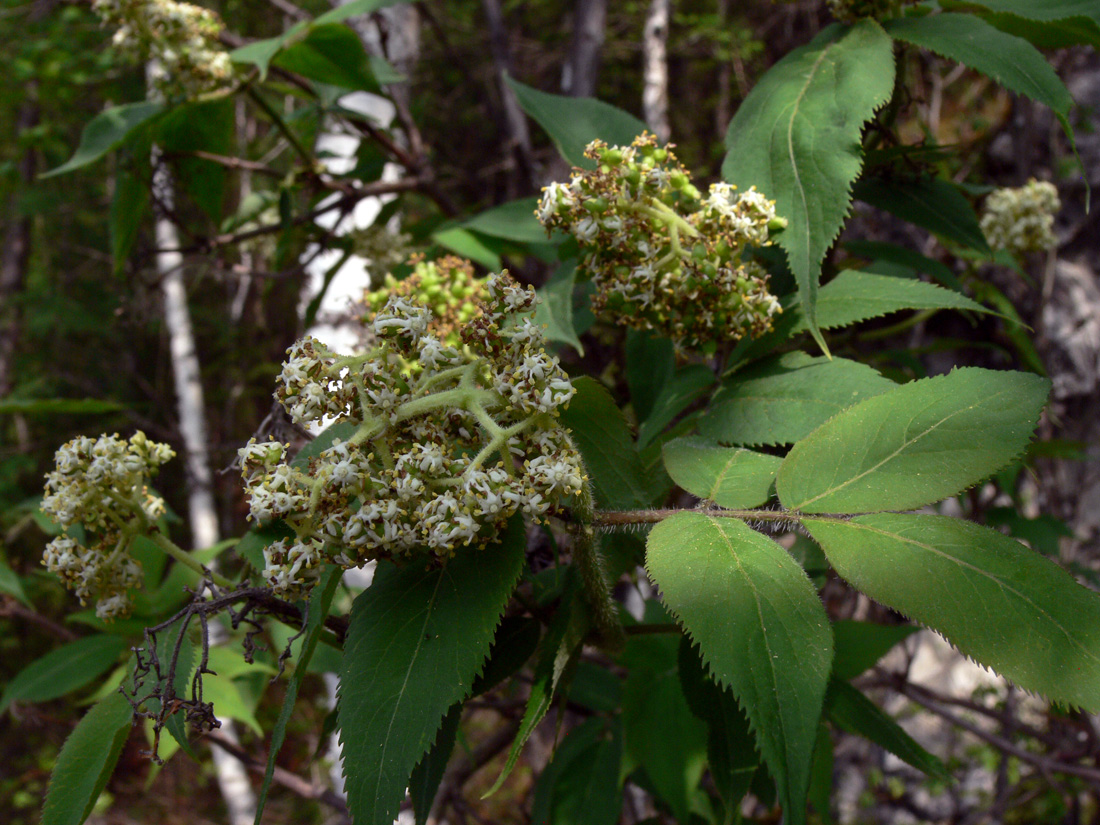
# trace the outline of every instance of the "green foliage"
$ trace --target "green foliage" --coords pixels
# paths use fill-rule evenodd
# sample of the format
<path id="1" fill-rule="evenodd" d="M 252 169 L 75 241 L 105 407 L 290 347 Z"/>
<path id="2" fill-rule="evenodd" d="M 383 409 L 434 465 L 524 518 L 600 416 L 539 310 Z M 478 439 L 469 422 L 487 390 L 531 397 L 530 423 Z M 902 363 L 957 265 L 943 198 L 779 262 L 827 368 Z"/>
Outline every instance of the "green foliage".
<path id="1" fill-rule="evenodd" d="M 520 573 L 524 547 L 522 523 L 515 518 L 501 540 L 480 551 L 463 554 L 443 568 L 425 570 L 414 563 L 400 568 L 391 563 L 380 565 L 371 588 L 357 598 L 352 609 L 341 677 L 339 715 L 349 805 L 363 821 L 387 825 L 394 819 L 411 772 L 431 746 L 442 721 L 453 704 L 467 697 L 489 651 L 494 631 Z"/>
<path id="2" fill-rule="evenodd" d="M 725 444 L 746 445 L 771 445 L 791 443 L 803 438 L 842 410 L 858 402 L 893 389 L 896 385 L 866 365 L 840 358 L 813 357 L 801 352 L 793 352 L 764 360 L 726 379 L 699 420 L 699 431 L 705 436 Z"/>
<path id="3" fill-rule="evenodd" d="M 0 698 L 0 713 L 5 712 L 13 702 L 42 702 L 65 695 L 88 684 L 114 665 L 127 646 L 124 638 L 108 635 L 95 635 L 76 640 L 56 649 L 36 660 L 7 683 Z"/>
<path id="4" fill-rule="evenodd" d="M 148 293 L 163 238 L 143 231 L 154 210 L 178 227 L 217 464 L 225 467 L 250 434 L 281 443 L 305 437 L 269 411 L 273 372 L 301 328 L 319 318 L 321 295 L 300 306 L 308 261 L 330 255 L 321 278 L 326 290 L 353 257 L 367 260 L 376 288 L 388 269 L 401 279 L 410 253 L 452 251 L 538 287 L 541 342 L 510 356 L 487 384 L 479 371 L 416 384 L 434 356 L 411 313 L 385 315 L 367 335 L 402 342 L 388 353 L 386 382 L 358 372 L 362 359 L 334 355 L 314 384 L 315 363 L 288 365 L 276 381 L 295 426 L 305 422 L 290 411 L 317 392 L 337 418 L 371 400 L 373 412 L 358 423 L 331 425 L 306 444 L 289 465 L 311 476 L 294 492 L 254 455 L 251 468 L 271 473 L 271 497 L 295 495 L 299 506 L 246 529 L 240 495 L 228 479 L 217 484 L 223 520 L 242 538 L 190 552 L 172 544 L 174 517 L 141 521 L 120 545 L 144 568 L 147 586 L 134 595 L 132 616 L 108 626 L 90 610 L 69 617 L 95 630 L 40 657 L 35 651 L 11 659 L 0 714 L 16 702 L 45 702 L 98 683 L 95 704 L 62 747 L 47 794 L 43 823 L 84 822 L 111 774 L 130 729 L 131 707 L 113 688 L 124 668 L 113 667 L 144 625 L 157 625 L 158 674 L 144 709 L 197 759 L 178 702 L 187 703 L 193 684 L 218 718 L 235 719 L 260 737 L 273 719 L 256 823 L 261 824 L 278 756 L 300 736 L 315 688 L 308 674 L 340 671 L 339 708 L 328 716 L 343 742 L 348 808 L 355 822 L 390 825 L 408 791 L 417 823 L 426 823 L 437 796 L 458 810 L 461 789 L 440 790 L 488 750 L 504 755 L 478 804 L 523 806 L 525 745 L 551 732 L 556 744 L 529 797 L 531 822 L 597 825 L 621 818 L 624 794 L 642 790 L 662 820 L 714 825 L 739 821 L 747 795 L 755 820 L 830 821 L 834 739 L 869 739 L 940 782 L 950 776 L 945 765 L 862 692 L 888 686 L 883 656 L 917 630 L 871 605 L 873 623 L 837 619 L 852 614 L 836 575 L 887 608 L 940 632 L 964 654 L 1061 705 L 1100 712 L 1100 600 L 1054 563 L 1068 526 L 986 503 L 985 491 L 961 502 L 966 514 L 1025 539 L 1039 552 L 968 520 L 894 512 L 928 507 L 987 480 L 1010 497 L 1051 385 L 1040 376 L 990 367 L 1045 368 L 1011 289 L 981 268 L 999 264 L 1024 282 L 1031 262 L 992 256 L 971 199 L 987 191 L 982 152 L 992 134 L 981 125 L 973 145 L 937 146 L 914 90 L 930 69 L 895 56 L 923 48 L 1049 107 L 1072 139 L 1068 90 L 1036 47 L 1100 43 L 1100 11 L 1093 0 L 943 0 L 893 18 L 830 25 L 765 69 L 752 15 L 681 13 L 669 36 L 721 43 L 723 67 L 706 66 L 706 85 L 678 61 L 671 116 L 680 168 L 662 147 L 602 148 L 600 164 L 583 154 L 593 139 L 626 147 L 646 128 L 625 110 L 641 87 L 625 72 L 606 71 L 599 89 L 617 104 L 544 92 L 549 43 L 566 40 L 555 11 L 538 3 L 505 9 L 537 34 L 523 82 L 467 64 L 465 54 L 491 52 L 500 61 L 498 32 L 483 33 L 477 11 L 457 2 L 432 5 L 432 32 L 446 56 L 403 77 L 346 23 L 353 15 L 375 13 L 387 0 L 357 0 L 280 30 L 271 15 L 251 19 L 249 10 L 226 9 L 260 37 L 230 53 L 237 72 L 223 87 L 198 98 L 102 106 L 145 88 L 139 72 L 82 84 L 74 55 L 53 62 L 81 88 L 103 87 L 76 107 L 89 116 L 75 153 L 41 182 L 15 171 L 31 145 L 56 164 L 76 130 L 52 134 L 33 126 L 0 158 L 0 185 L 40 246 L 30 258 L 25 294 L 15 296 L 28 333 L 0 421 L 18 446 L 0 456 L 0 590 L 20 611 L 50 612 L 60 600 L 54 581 L 26 573 L 56 528 L 26 511 L 41 489 L 36 447 L 75 436 L 91 414 L 103 427 L 176 427 L 165 412 L 171 381 L 144 376 L 144 364 L 165 366 L 163 331 Z M 341 570 L 316 559 L 355 565 L 354 534 L 332 517 L 330 492 L 339 486 L 350 514 L 392 504 L 399 517 L 420 485 L 451 505 L 430 518 L 457 524 L 478 501 L 486 518 L 509 504 L 480 497 L 477 448 L 453 454 L 454 476 L 435 476 L 436 424 L 409 431 L 410 446 L 377 435 L 411 421 L 428 404 L 454 427 L 482 428 L 511 482 L 541 472 L 568 495 L 536 501 L 498 536 L 481 533 L 443 553 L 429 540 L 429 517 L 409 527 L 413 548 L 398 562 L 381 542 L 372 585 L 340 591 Z M 675 294 L 702 318 L 720 274 L 767 310 L 753 333 L 740 339 L 742 306 L 732 302 L 702 340 L 617 328 L 631 325 L 607 310 L 665 321 Z M 240 633 L 207 654 L 195 616 L 219 599 L 265 622 L 273 650 L 239 658 Z M 547 138 L 566 163 L 592 171 L 586 180 L 624 172 L 614 187 L 591 189 L 582 206 L 568 172 L 541 195 Z M 645 617 L 631 619 L 620 602 L 642 559 L 661 599 L 646 602 Z M 780 247 L 722 247 L 714 240 L 737 218 Z M 342 234 L 342 223 L 368 196 L 389 199 L 372 229 Z M 348 167 L 332 161 L 317 140 L 330 129 L 363 141 Z M 394 98 L 392 125 L 353 110 L 348 90 Z M 592 260 L 623 287 L 633 276 L 653 288 L 594 300 Z M 486 307 L 468 309 L 453 333 L 470 346 L 485 331 Z M 179 511 L 184 506 L 187 478 L 168 466 L 157 485 Z M 881 211 L 836 245 L 855 198 Z M 171 166 L 172 198 L 148 192 L 155 158 Z M 617 29 L 639 31 L 643 3 L 608 10 Z M 67 171 L 93 192 L 73 219 L 76 196 L 53 180 Z M 353 466 L 320 466 L 346 445 L 371 443 Z M 910 226 L 934 233 L 944 247 L 898 246 Z M 562 440 L 537 456 L 516 446 L 537 431 Z M 514 101 L 546 133 L 528 142 L 509 105 Z M 685 172 L 721 171 L 729 186 L 695 188 Z M 87 560 L 64 557 L 65 541 L 52 545 L 53 566 L 67 576 Z M 287 577 L 304 576 L 277 593 L 268 588 L 274 554 Z M 279 702 L 263 686 L 284 665 L 291 669 Z M 198 605 L 184 606 L 205 574 L 218 588 Z M 717 98 L 724 144 L 700 116 Z M 386 408 L 387 392 L 417 386 L 404 407 Z M 728 120 L 731 64 L 743 100 Z M 649 221 L 644 243 L 622 221 Z M 550 370 L 562 409 L 544 399 Z M 543 230 L 547 213 L 561 217 L 563 232 Z M 953 309 L 982 332 L 934 312 Z M 961 368 L 937 377 L 944 361 L 968 359 Z M 777 220 L 748 191 L 776 201 Z M 631 200 L 647 184 L 665 198 Z M 12 70 L 23 78 L 30 60 L 21 53 Z M 488 131 L 501 126 L 500 146 L 489 150 Z M 117 163 L 88 168 L 118 149 Z"/>
<path id="5" fill-rule="evenodd" d="M 804 522 L 839 574 L 873 598 L 940 632 L 963 652 L 1006 676 L 1022 687 L 1067 705 L 1092 709 L 1100 706 L 1100 597 L 1078 584 L 1061 568 L 1006 536 L 970 522 L 938 516 L 882 513 L 857 517 L 849 521 L 808 519 Z M 959 599 L 959 593 L 972 593 L 974 598 Z"/>
<path id="6" fill-rule="evenodd" d="M 94 706 L 87 712 L 67 739 L 59 754 L 52 773 L 42 813 L 42 825 L 79 825 L 85 821 L 113 771 L 132 724 L 132 708 L 122 695 L 115 692 Z"/>
<path id="7" fill-rule="evenodd" d="M 647 545 L 647 569 L 662 591 L 665 602 L 698 646 L 713 677 L 733 691 L 756 733 L 758 745 L 793 823 L 803 821 L 813 747 L 832 658 L 832 638 L 826 614 L 806 574 L 781 547 L 737 520 L 685 513 L 668 518 L 652 530 Z"/>
<path id="8" fill-rule="evenodd" d="M 913 382 L 864 401 L 831 419 L 793 447 L 779 469 L 776 486 L 780 500 L 790 509 L 807 513 L 850 513 L 914 509 L 959 493 L 1019 457 L 1027 445 L 1049 390 L 1049 382 L 1037 376 L 964 368 L 945 375 Z"/>
<path id="9" fill-rule="evenodd" d="M 726 136 L 727 153 L 722 177 L 744 189 L 754 186 L 776 202 L 777 213 L 790 222 L 777 241 L 786 251 L 802 297 L 807 326 L 823 349 L 827 350 L 816 321 L 816 299 L 821 260 L 837 236 L 850 206 L 850 187 L 863 165 L 857 142 L 863 125 L 889 99 L 893 85 L 894 61 L 890 41 L 876 22 L 867 19 L 850 28 L 829 27 L 808 45 L 790 53 L 763 77 L 737 111 Z"/>

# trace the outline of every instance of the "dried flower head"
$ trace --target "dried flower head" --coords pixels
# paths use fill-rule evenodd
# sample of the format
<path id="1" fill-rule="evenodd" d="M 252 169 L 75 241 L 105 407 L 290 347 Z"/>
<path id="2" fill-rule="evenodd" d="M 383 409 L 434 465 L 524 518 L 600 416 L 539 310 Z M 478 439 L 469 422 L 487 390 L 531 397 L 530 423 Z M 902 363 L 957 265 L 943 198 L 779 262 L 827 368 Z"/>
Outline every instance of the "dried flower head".
<path id="1" fill-rule="evenodd" d="M 93 7 L 106 25 L 116 27 L 112 43 L 119 52 L 136 61 L 156 61 L 161 71 L 156 84 L 167 97 L 193 97 L 224 87 L 232 75 L 233 69 L 229 54 L 220 47 L 217 39 L 224 25 L 213 11 L 192 4 L 170 0 L 94 0 Z"/>
<path id="2" fill-rule="evenodd" d="M 1021 254 L 1033 251 L 1043 251 L 1054 248 L 1058 243 L 1053 231 L 1054 215 L 1062 208 L 1057 190 L 1053 184 L 1032 179 L 1025 186 L 1017 188 L 1001 188 L 991 193 L 986 199 L 980 225 L 991 247 Z"/>
<path id="3" fill-rule="evenodd" d="M 289 349 L 276 395 L 295 421 L 302 424 L 328 417 L 350 426 L 351 434 L 304 462 L 287 462 L 286 447 L 278 442 L 251 442 L 240 451 L 252 518 L 260 522 L 280 518 L 293 529 L 296 538 L 272 544 L 265 552 L 264 578 L 279 595 L 297 595 L 314 582 L 324 562 L 351 568 L 381 557 L 421 557 L 442 563 L 463 547 L 485 545 L 517 511 L 541 519 L 564 499 L 581 491 L 585 481 L 580 455 L 556 415 L 576 392 L 556 359 L 545 351 L 542 331 L 523 315 L 534 307 L 535 295 L 503 273 L 488 278 L 479 311 L 462 330 L 458 347 L 447 343 L 433 329 L 433 311 L 407 296 L 391 296 L 372 322 L 378 344 L 367 354 L 340 357 L 308 337 Z"/>
<path id="4" fill-rule="evenodd" d="M 770 232 L 786 223 L 776 217 L 774 204 L 753 188 L 739 194 L 727 183 L 713 184 L 705 196 L 691 183 L 690 176 L 669 149 L 658 146 L 654 137 L 644 134 L 627 147 L 609 147 L 599 140 L 590 143 L 584 154 L 598 163 L 594 170 L 577 170 L 569 183 L 555 183 L 545 188 L 536 216 L 547 229 L 563 229 L 576 237 L 585 255 L 581 266 L 592 273 L 597 290 L 592 309 L 636 329 L 656 330 L 689 348 L 710 348 L 719 340 L 759 335 L 771 328 L 771 318 L 781 307 L 768 291 L 766 270 L 743 255 L 749 247 L 768 245 Z"/>
<path id="5" fill-rule="evenodd" d="M 134 537 L 147 531 L 149 524 L 165 512 L 163 500 L 151 494 L 147 486 L 149 477 L 175 454 L 167 445 L 150 441 L 138 431 L 128 442 L 116 435 L 104 435 L 96 439 L 79 437 L 60 447 L 55 454 L 55 469 L 47 475 L 42 510 L 57 521 L 65 532 L 82 524 L 86 537 L 82 545 L 74 535 L 64 534 L 48 543 L 43 559 L 45 566 L 61 578 L 66 587 L 73 590 L 83 605 L 94 597 L 98 617 L 108 619 L 128 614 L 131 605 L 129 592 L 142 584 L 141 566 L 127 554 Z"/>

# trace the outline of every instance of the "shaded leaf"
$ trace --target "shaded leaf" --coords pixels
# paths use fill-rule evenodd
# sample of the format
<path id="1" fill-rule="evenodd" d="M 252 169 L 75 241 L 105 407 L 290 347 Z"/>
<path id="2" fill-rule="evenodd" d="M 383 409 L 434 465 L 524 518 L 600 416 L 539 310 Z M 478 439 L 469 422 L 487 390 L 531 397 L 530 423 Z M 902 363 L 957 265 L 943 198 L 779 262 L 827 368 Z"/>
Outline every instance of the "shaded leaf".
<path id="1" fill-rule="evenodd" d="M 42 812 L 41 825 L 81 825 L 88 816 L 113 771 L 131 728 L 133 711 L 126 698 L 116 691 L 92 707 L 83 717 L 66 740 L 57 757 L 50 779 Z"/>
<path id="2" fill-rule="evenodd" d="M 561 415 L 562 424 L 570 430 L 574 441 L 581 453 L 595 489 L 597 506 L 613 509 L 627 509 L 644 506 L 648 503 L 648 495 L 641 481 L 643 477 L 641 461 L 625 418 L 606 388 L 592 377 L 582 377 L 572 381 L 577 392 Z"/>
<path id="3" fill-rule="evenodd" d="M 697 364 L 689 364 L 677 370 L 662 386 L 652 406 L 639 431 L 638 442 L 639 448 L 644 448 L 670 423 L 689 406 L 704 396 L 716 382 L 715 374 L 708 366 Z"/>
<path id="4" fill-rule="evenodd" d="M 151 122 L 166 109 L 163 103 L 143 101 L 110 108 L 100 113 L 84 127 L 79 145 L 73 155 L 66 163 L 40 176 L 45 178 L 63 174 L 86 166 L 96 161 L 131 137 L 139 128 Z"/>
<path id="5" fill-rule="evenodd" d="M 803 569 L 777 544 L 736 519 L 711 517 L 696 513 L 680 513 L 661 522 L 651 531 L 647 544 L 647 569 L 663 595 L 663 600 L 698 646 L 713 676 L 722 684 L 730 687 L 749 718 L 766 764 L 776 781 L 788 820 L 803 823 L 813 750 L 832 657 L 832 638 L 824 608 Z"/>
<path id="6" fill-rule="evenodd" d="M 11 597 L 28 607 L 32 606 L 23 589 L 21 579 L 10 566 L 2 560 L 0 560 L 0 593 Z"/>
<path id="7" fill-rule="evenodd" d="M 699 498 L 711 501 L 724 508 L 737 509 L 758 507 L 767 501 L 778 468 L 782 462 L 780 458 L 740 448 L 724 447 L 707 439 L 698 437 L 684 437 L 666 443 L 662 449 L 665 466 L 673 480 L 681 487 Z"/>
<path id="8" fill-rule="evenodd" d="M 745 190 L 754 185 L 776 204 L 776 212 L 790 223 L 776 239 L 786 252 L 801 295 L 808 328 L 823 350 L 825 345 L 818 330 L 815 310 L 821 261 L 838 234 L 850 208 L 852 182 L 858 177 L 862 163 L 860 140 L 863 125 L 892 95 L 895 61 L 890 40 L 877 22 L 866 18 L 851 27 L 831 25 L 806 46 L 794 50 L 767 71 L 740 106 L 730 124 L 726 138 L 728 152 L 722 168 L 723 178 Z"/>
<path id="9" fill-rule="evenodd" d="M 540 825 L 612 825 L 619 821 L 622 798 L 619 782 L 622 742 L 622 735 L 617 722 L 598 718 L 590 718 L 571 730 L 555 751 L 552 760 L 538 777 L 532 805 L 531 821 Z"/>
<path id="10" fill-rule="evenodd" d="M 525 85 L 507 76 L 506 81 L 515 93 L 521 108 L 540 125 L 549 136 L 564 159 L 572 165 L 590 169 L 596 164 L 583 156 L 585 146 L 593 140 L 602 139 L 610 145 L 628 145 L 647 128 L 645 124 L 625 111 L 593 98 L 579 98 L 546 93 Z"/>
<path id="11" fill-rule="evenodd" d="M 929 16 L 898 18 L 884 22 L 887 33 L 893 37 L 934 52 L 939 55 L 962 63 L 990 77 L 1009 90 L 1028 97 L 1049 107 L 1058 119 L 1071 143 L 1074 144 L 1073 131 L 1068 118 L 1073 101 L 1064 84 L 1044 57 L 1026 40 L 1001 31 L 977 17 L 964 14 L 943 13 Z"/>
<path id="12" fill-rule="evenodd" d="M 928 275 L 947 288 L 962 292 L 962 286 L 955 274 L 946 264 L 915 251 L 892 243 L 871 241 L 854 240 L 844 242 L 843 246 L 852 254 L 865 258 L 872 262 L 880 261 L 904 267 L 914 272 Z"/>
<path id="13" fill-rule="evenodd" d="M 863 178 L 855 185 L 854 194 L 856 198 L 963 246 L 974 249 L 987 256 L 992 254 L 972 205 L 954 184 L 937 178 L 924 178 L 916 180 L 884 180 L 876 178 Z"/>
<path id="14" fill-rule="evenodd" d="M 521 243 L 543 244 L 548 242 L 547 230 L 536 220 L 535 213 L 539 200 L 536 196 L 508 202 L 485 211 L 461 223 L 464 228 L 492 236 Z"/>
<path id="15" fill-rule="evenodd" d="M 395 817 L 411 773 L 435 739 L 442 719 L 453 705 L 466 697 L 489 651 L 495 630 L 521 571 L 524 559 L 525 538 L 522 520 L 513 517 L 500 540 L 481 550 L 467 549 L 442 567 L 428 568 L 414 561 L 402 567 L 386 562 L 379 564 L 372 586 L 354 601 L 345 647 L 339 699 L 339 716 L 349 808 L 357 822 L 390 825 Z"/>
<path id="16" fill-rule="evenodd" d="M 845 410 L 793 446 L 779 470 L 775 487 L 785 507 L 807 513 L 847 513 L 912 509 L 944 499 L 979 482 L 1021 454 L 1027 446 L 1050 387 L 1048 380 L 1029 374 L 962 367 L 944 375 L 911 382 Z"/>
<path id="17" fill-rule="evenodd" d="M 919 744 L 886 713 L 860 691 L 844 680 L 835 678 L 831 681 L 825 701 L 826 714 L 831 722 L 844 731 L 861 736 L 873 742 L 928 776 L 949 779 L 950 775 L 942 761 Z"/>
<path id="18" fill-rule="evenodd" d="M 698 427 L 702 435 L 726 444 L 758 445 L 791 443 L 802 438 L 842 410 L 860 401 L 895 388 L 895 384 L 868 366 L 842 358 L 813 358 L 801 352 L 793 352 L 768 359 L 727 379 L 699 420 Z"/>
<path id="19" fill-rule="evenodd" d="M 983 12 L 985 18 L 1002 30 L 1026 38 L 1040 48 L 1060 48 L 1077 44 L 1089 44 L 1100 48 L 1100 9 L 1093 0 L 1044 0 L 1040 3 L 1026 0 L 942 0 L 941 5 L 946 8 Z"/>
<path id="20" fill-rule="evenodd" d="M 847 326 L 865 320 L 904 310 L 951 309 L 988 313 L 988 309 L 959 293 L 922 281 L 897 278 L 860 270 L 844 270 L 819 291 L 817 309 L 819 326 L 823 329 Z M 807 329 L 800 308 L 796 307 L 791 310 L 797 317 L 793 331 Z"/>
<path id="21" fill-rule="evenodd" d="M 380 89 L 371 68 L 367 53 L 359 35 L 348 26 L 340 23 L 314 23 L 307 31 L 305 37 L 288 46 L 272 59 L 272 64 L 284 69 L 295 72 L 313 81 L 355 90 L 376 92 Z"/>
<path id="22" fill-rule="evenodd" d="M 872 667 L 893 647 L 920 629 L 912 625 L 883 625 L 871 622 L 841 620 L 833 623 L 835 650 L 833 666 L 833 677 L 843 680 L 854 679 Z"/>
<path id="23" fill-rule="evenodd" d="M 0 699 L 0 715 L 14 702 L 43 702 L 65 695 L 86 685 L 116 664 L 119 656 L 127 647 L 127 640 L 117 635 L 95 635 L 75 640 L 53 650 L 32 662 L 13 677 L 7 684 Z"/>
<path id="24" fill-rule="evenodd" d="M 577 335 L 573 319 L 573 297 L 576 269 L 574 264 L 567 264 L 558 269 L 545 285 L 538 289 L 539 302 L 535 308 L 534 323 L 543 327 L 547 341 L 564 343 L 572 347 L 583 357 L 584 349 Z"/>
<path id="25" fill-rule="evenodd" d="M 652 413 L 657 399 L 677 370 L 673 344 L 669 339 L 660 337 L 650 332 L 629 329 L 626 334 L 625 347 L 625 374 L 631 404 L 637 421 L 645 422 Z"/>
<path id="26" fill-rule="evenodd" d="M 281 709 L 272 731 L 267 763 L 256 807 L 255 825 L 260 825 L 278 754 L 285 739 L 286 728 L 293 710 L 301 684 L 308 670 L 309 664 L 324 628 L 324 619 L 328 614 L 333 596 L 340 582 L 342 570 L 334 565 L 327 565 L 310 595 L 308 612 L 295 668 L 290 675 Z"/>
<path id="27" fill-rule="evenodd" d="M 416 825 L 425 825 L 455 744 L 463 707 L 459 701 L 448 711 L 441 724 L 433 745 L 413 770 L 410 780 L 409 789 L 414 812 Z"/>
<path id="28" fill-rule="evenodd" d="M 1100 596 L 1075 582 L 1062 568 L 1000 533 L 963 520 L 938 516 L 883 513 L 856 517 L 850 521 L 809 518 L 803 522 L 841 576 L 874 599 L 938 631 L 965 654 L 990 667 L 1022 687 L 1062 703 L 1095 711 L 1100 708 Z"/>

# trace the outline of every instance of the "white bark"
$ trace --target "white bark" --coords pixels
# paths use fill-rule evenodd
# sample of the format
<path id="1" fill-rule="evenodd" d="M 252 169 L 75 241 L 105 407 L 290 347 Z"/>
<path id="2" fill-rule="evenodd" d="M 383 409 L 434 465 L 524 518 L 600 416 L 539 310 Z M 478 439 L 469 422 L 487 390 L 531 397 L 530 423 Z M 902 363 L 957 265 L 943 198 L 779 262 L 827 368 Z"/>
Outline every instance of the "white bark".
<path id="1" fill-rule="evenodd" d="M 193 545 L 197 548 L 212 546 L 220 538 L 213 492 L 201 375 L 183 277 L 184 261 L 179 249 L 179 234 L 169 215 L 174 206 L 174 188 L 168 167 L 159 162 L 155 146 L 153 152 L 153 186 L 161 208 L 155 219 L 155 237 L 157 249 L 156 266 L 161 284 L 165 324 L 169 340 L 189 499 L 188 513 Z M 256 800 L 245 768 L 240 761 L 218 748 L 212 748 L 212 754 L 220 790 L 227 806 L 231 825 L 251 825 L 255 818 Z M 225 720 L 220 730 L 228 738 L 238 742 L 232 721 Z M 151 97 L 159 67 L 150 62 L 147 69 Z M 211 630 L 222 626 L 211 624 Z"/>
<path id="2" fill-rule="evenodd" d="M 651 0 L 644 27 L 643 38 L 643 81 L 643 113 L 646 124 L 661 143 L 667 142 L 670 137 L 670 127 L 668 117 L 668 78 L 667 45 L 671 0 Z"/>

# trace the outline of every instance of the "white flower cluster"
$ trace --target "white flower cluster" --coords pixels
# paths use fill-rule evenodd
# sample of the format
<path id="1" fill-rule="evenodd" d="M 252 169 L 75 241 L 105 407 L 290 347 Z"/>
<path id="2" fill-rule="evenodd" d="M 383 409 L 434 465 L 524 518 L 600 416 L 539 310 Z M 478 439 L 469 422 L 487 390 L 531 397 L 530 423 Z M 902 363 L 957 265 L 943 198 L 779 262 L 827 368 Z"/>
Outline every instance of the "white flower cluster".
<path id="1" fill-rule="evenodd" d="M 1025 186 L 1017 188 L 1001 188 L 991 193 L 986 199 L 980 225 L 991 247 L 1021 254 L 1034 251 L 1043 251 L 1054 248 L 1058 243 L 1053 231 L 1054 215 L 1060 210 L 1061 205 L 1057 190 L 1053 184 L 1032 179 Z"/>
<path id="2" fill-rule="evenodd" d="M 743 257 L 747 247 L 768 245 L 770 231 L 785 223 L 776 217 L 774 204 L 754 188 L 739 194 L 727 183 L 712 184 L 705 198 L 691 182 L 688 173 L 667 148 L 659 148 L 653 136 L 642 135 L 628 147 L 609 147 L 599 140 L 588 145 L 585 155 L 599 163 L 594 171 L 578 171 L 568 184 L 554 183 L 545 188 L 536 215 L 547 229 L 560 228 L 575 236 L 585 252 L 582 268 L 592 273 L 597 292 L 593 300 L 594 311 L 614 317 L 617 323 L 645 330 L 657 330 L 685 346 L 703 349 L 714 347 L 717 340 L 756 336 L 770 329 L 772 316 L 781 309 L 777 300 L 767 290 L 768 275 L 760 265 Z"/>
<path id="3" fill-rule="evenodd" d="M 240 451 L 252 518 L 262 523 L 278 517 L 293 529 L 295 538 L 273 543 L 265 551 L 264 578 L 280 596 L 298 596 L 315 581 L 324 562 L 352 568 L 376 558 L 421 556 L 441 563 L 466 545 L 481 546 L 493 538 L 511 516 L 520 511 L 538 519 L 551 513 L 560 501 L 581 491 L 585 482 L 581 457 L 555 416 L 576 392 L 555 358 L 545 353 L 542 331 L 527 318 L 514 318 L 534 308 L 535 292 L 518 286 L 506 272 L 489 278 L 481 311 L 462 331 L 462 347 L 448 345 L 429 331 L 433 313 L 409 297 L 392 297 L 373 320 L 378 346 L 363 356 L 337 357 L 316 340 L 305 339 L 289 349 L 276 394 L 295 422 L 306 423 L 328 416 L 356 427 L 354 434 L 305 461 L 287 462 L 286 447 L 278 442 L 251 442 Z"/>
<path id="4" fill-rule="evenodd" d="M 94 0 L 93 7 L 106 24 L 117 28 L 112 41 L 113 46 L 128 57 L 140 61 L 155 60 L 164 73 L 158 80 L 158 85 L 167 96 L 193 97 L 223 87 L 232 75 L 233 69 L 229 54 L 220 47 L 217 38 L 224 26 L 214 12 L 193 4 L 171 0 Z"/>
<path id="5" fill-rule="evenodd" d="M 49 543 L 43 557 L 45 566 L 60 577 L 66 586 L 74 591 L 82 604 L 93 598 L 97 600 L 96 611 L 100 618 L 109 619 L 128 614 L 130 607 L 129 591 L 142 585 L 141 566 L 126 553 L 133 538 L 164 512 L 163 500 L 149 493 L 146 480 L 163 464 L 175 455 L 168 445 L 149 441 L 142 432 L 138 432 L 128 441 L 111 434 L 95 439 L 80 436 L 56 450 L 54 471 L 47 475 L 42 510 L 57 521 L 65 531 L 82 524 L 87 538 L 84 546 L 71 535 L 61 535 Z"/>

